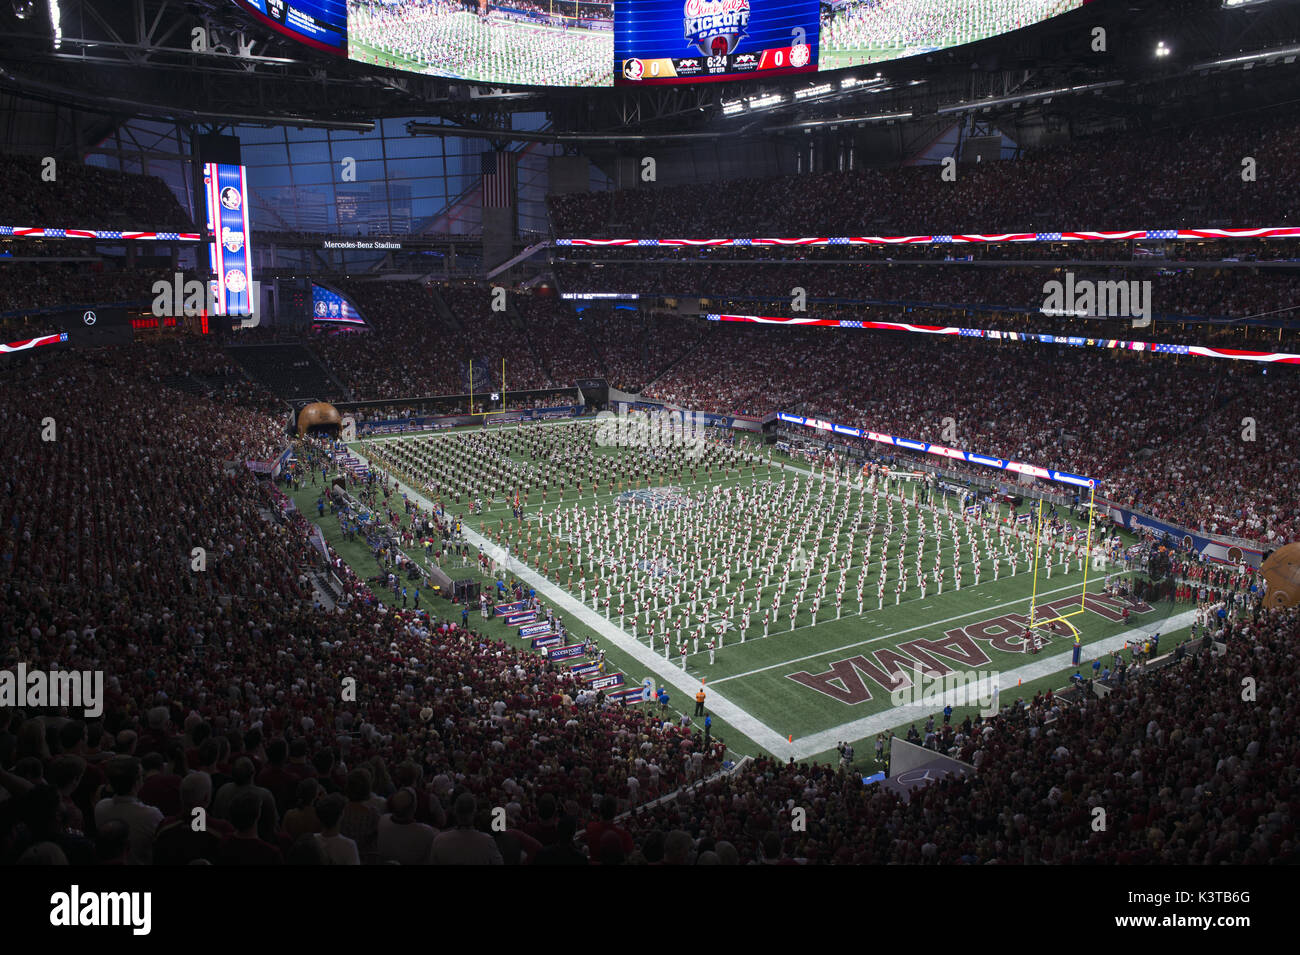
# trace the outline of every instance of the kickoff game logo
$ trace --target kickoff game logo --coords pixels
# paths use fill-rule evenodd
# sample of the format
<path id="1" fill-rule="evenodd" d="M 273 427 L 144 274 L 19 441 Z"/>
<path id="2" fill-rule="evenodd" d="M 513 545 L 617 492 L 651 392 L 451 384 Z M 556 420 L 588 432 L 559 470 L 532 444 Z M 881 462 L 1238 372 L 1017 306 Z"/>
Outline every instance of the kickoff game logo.
<path id="1" fill-rule="evenodd" d="M 728 55 L 734 52 L 740 40 L 747 36 L 747 28 L 750 16 L 750 0 L 684 0 L 684 33 L 689 45 L 694 46 L 702 56 Z"/>

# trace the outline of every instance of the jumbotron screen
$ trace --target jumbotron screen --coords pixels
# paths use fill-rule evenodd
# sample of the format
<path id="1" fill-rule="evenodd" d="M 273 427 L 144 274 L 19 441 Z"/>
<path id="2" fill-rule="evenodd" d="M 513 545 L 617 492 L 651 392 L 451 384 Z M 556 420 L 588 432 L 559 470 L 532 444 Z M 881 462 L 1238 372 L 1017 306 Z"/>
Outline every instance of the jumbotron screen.
<path id="1" fill-rule="evenodd" d="M 257 304 L 252 298 L 256 288 L 251 279 L 253 256 L 247 240 L 250 234 L 246 167 L 232 164 L 208 163 L 203 166 L 207 231 L 211 237 L 209 244 L 209 259 L 214 279 L 210 286 L 214 294 L 215 314 L 247 316 L 252 314 Z"/>
<path id="2" fill-rule="evenodd" d="M 637 85 L 719 80 L 757 74 L 770 75 L 817 71 L 818 0 L 615 0 L 615 83 Z"/>
<path id="3" fill-rule="evenodd" d="M 354 60 L 378 66 L 493 85 L 544 87 L 591 87 L 699 82 L 857 67 L 963 45 L 1023 28 L 1076 9 L 1093 0 L 234 0 L 264 22 L 319 49 L 346 54 Z"/>
<path id="4" fill-rule="evenodd" d="M 345 0 L 234 0 L 237 4 L 249 11 L 258 19 L 278 31 L 318 49 L 340 54 L 347 53 L 347 12 Z"/>

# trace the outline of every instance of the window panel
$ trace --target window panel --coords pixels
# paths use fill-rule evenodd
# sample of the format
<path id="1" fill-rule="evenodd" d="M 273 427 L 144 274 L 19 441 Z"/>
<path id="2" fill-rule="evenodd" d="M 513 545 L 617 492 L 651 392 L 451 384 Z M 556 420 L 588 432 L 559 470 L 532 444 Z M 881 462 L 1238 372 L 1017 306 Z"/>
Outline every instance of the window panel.
<path id="1" fill-rule="evenodd" d="M 442 150 L 441 141 L 435 137 L 411 137 L 404 134 L 402 138 L 390 139 L 385 143 L 385 148 L 390 160 L 394 158 L 424 158 L 440 155 Z"/>
<path id="2" fill-rule="evenodd" d="M 328 143 L 323 142 L 291 142 L 289 146 L 289 160 L 295 165 L 302 163 L 327 163 L 332 162 Z"/>
<path id="3" fill-rule="evenodd" d="M 266 128 L 249 126 L 240 126 L 236 132 L 245 148 L 251 144 L 274 143 L 283 143 L 285 139 L 285 132 L 283 128 L 277 127 Z"/>
<path id="4" fill-rule="evenodd" d="M 357 160 L 359 164 L 364 160 L 377 160 L 382 158 L 383 153 L 381 140 L 376 137 L 361 138 L 357 137 L 340 138 L 336 135 L 331 144 L 331 150 L 335 163 L 340 161 L 348 155 Z"/>
<path id="5" fill-rule="evenodd" d="M 288 158 L 285 145 L 281 142 L 256 145 L 243 144 L 241 154 L 244 165 L 250 167 L 257 167 L 271 165 L 282 165 L 287 164 Z"/>
<path id="6" fill-rule="evenodd" d="M 300 185 L 320 185 L 337 182 L 341 169 L 329 163 L 308 164 L 304 163 L 295 163 L 292 168 L 292 173 L 295 184 Z"/>

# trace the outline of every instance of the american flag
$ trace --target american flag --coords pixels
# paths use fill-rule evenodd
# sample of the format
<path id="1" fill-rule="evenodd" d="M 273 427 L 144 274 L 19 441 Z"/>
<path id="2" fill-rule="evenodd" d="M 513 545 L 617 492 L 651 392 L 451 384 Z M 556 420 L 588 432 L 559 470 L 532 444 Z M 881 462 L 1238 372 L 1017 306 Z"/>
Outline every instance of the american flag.
<path id="1" fill-rule="evenodd" d="M 481 154 L 482 196 L 484 208 L 510 208 L 514 202 L 514 178 L 515 154 L 508 151 L 486 151 Z"/>

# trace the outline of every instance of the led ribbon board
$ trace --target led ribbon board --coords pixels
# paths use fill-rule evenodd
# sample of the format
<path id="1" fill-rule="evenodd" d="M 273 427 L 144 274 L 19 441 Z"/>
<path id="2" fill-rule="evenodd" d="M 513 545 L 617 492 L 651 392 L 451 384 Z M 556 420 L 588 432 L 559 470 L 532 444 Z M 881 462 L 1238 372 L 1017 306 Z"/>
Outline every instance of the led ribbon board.
<path id="1" fill-rule="evenodd" d="M 751 323 L 809 327 L 834 327 L 870 330 L 884 330 L 945 336 L 969 337 L 993 340 L 1022 341 L 1078 347 L 1090 347 L 1162 354 L 1182 355 L 1283 364 L 1300 364 L 1300 355 L 1195 345 L 1149 342 L 1079 336 L 924 325 L 908 323 L 767 316 L 734 315 L 714 313 L 703 316 L 710 321 Z"/>
<path id="2" fill-rule="evenodd" d="M 619 238 L 613 239 L 559 238 L 554 241 L 556 246 L 617 248 L 622 247 L 712 247 L 789 246 L 981 244 L 1011 242 L 1127 241 L 1135 240 L 1300 238 L 1300 227 L 1265 227 L 1257 228 L 1156 229 L 1107 231 L 1044 232 L 943 235 L 811 237 L 783 238 Z"/>
<path id="3" fill-rule="evenodd" d="M 909 450 L 945 457 L 951 459 L 1009 471 L 1084 488 L 1094 488 L 1097 483 L 1095 479 L 1025 463 L 978 454 L 916 440 L 902 438 L 830 422 L 822 419 L 779 413 L 776 417 L 782 422 L 796 424 L 839 435 L 860 438 Z"/>
<path id="4" fill-rule="evenodd" d="M 33 349 L 39 347 L 68 342 L 68 332 L 61 332 L 24 340 L 7 343 L 0 343 L 0 354 L 10 354 Z"/>
<path id="5" fill-rule="evenodd" d="M 202 237 L 199 233 L 160 232 L 146 231 L 89 229 L 58 227 L 40 227 L 0 225 L 0 238 L 33 238 L 37 239 L 66 238 L 117 240 L 152 241 L 198 242 Z"/>

